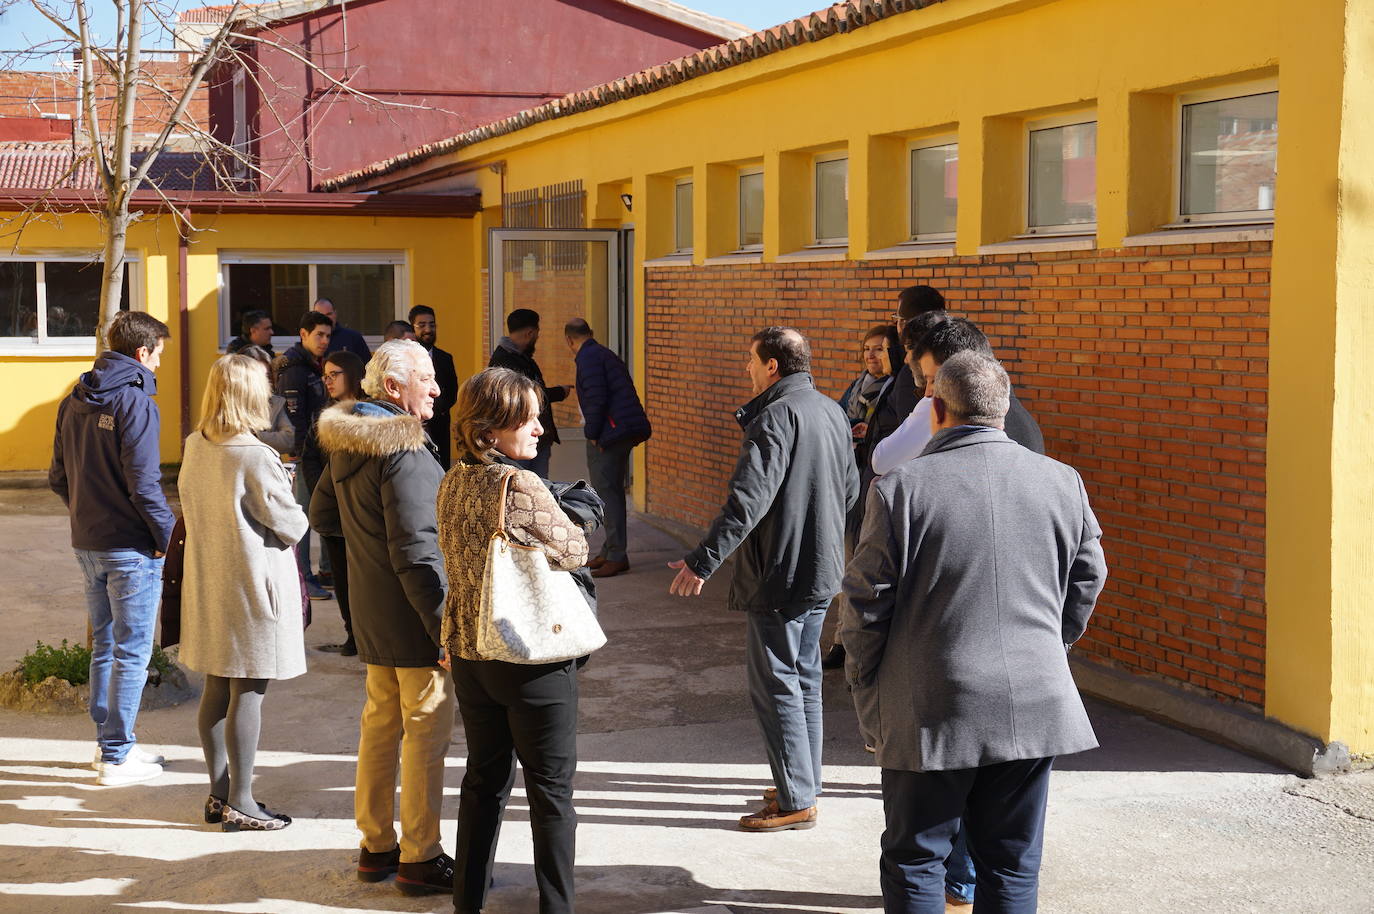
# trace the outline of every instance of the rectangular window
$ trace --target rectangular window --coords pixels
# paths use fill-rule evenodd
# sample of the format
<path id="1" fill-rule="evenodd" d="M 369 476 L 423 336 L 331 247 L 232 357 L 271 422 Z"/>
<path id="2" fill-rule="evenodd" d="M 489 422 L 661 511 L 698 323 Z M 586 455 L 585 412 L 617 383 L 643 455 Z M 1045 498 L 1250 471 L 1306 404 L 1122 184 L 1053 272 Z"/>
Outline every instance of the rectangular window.
<path id="1" fill-rule="evenodd" d="M 1266 93 L 1182 104 L 1182 145 L 1180 215 L 1182 221 L 1221 221 L 1253 219 L 1272 220 L 1276 185 L 1278 92 Z"/>
<path id="2" fill-rule="evenodd" d="M 1054 233 L 1085 234 L 1095 228 L 1096 218 L 1095 206 L 1096 122 L 1087 122 L 1029 130 L 1028 233 Z"/>
<path id="3" fill-rule="evenodd" d="M 246 93 L 246 72 L 241 67 L 234 71 L 232 79 L 232 129 L 231 146 L 233 153 L 232 171 L 235 177 L 243 177 L 247 175 L 247 161 L 249 150 L 248 121 Z"/>
<path id="4" fill-rule="evenodd" d="M 953 143 L 911 149 L 910 158 L 910 237 L 912 241 L 953 239 L 956 231 L 957 200 L 958 145 Z"/>
<path id="5" fill-rule="evenodd" d="M 100 317 L 100 291 L 104 264 L 90 254 L 40 256 L 0 259 L 0 341 L 9 345 L 94 344 Z M 140 261 L 130 258 L 126 263 L 121 298 L 121 310 L 129 310 L 131 281 Z"/>
<path id="6" fill-rule="evenodd" d="M 760 170 L 739 173 L 739 250 L 755 250 L 763 247 L 764 198 L 763 174 Z"/>
<path id="7" fill-rule="evenodd" d="M 294 344 L 301 318 L 320 297 L 331 300 L 342 323 L 367 337 L 379 340 L 386 325 L 400 316 L 404 301 L 404 255 L 398 252 L 220 252 L 222 343 L 239 334 L 242 315 L 249 310 L 266 311 L 273 319 L 273 336 L 286 345 Z"/>
<path id="8" fill-rule="evenodd" d="M 815 164 L 814 211 L 814 240 L 817 245 L 843 243 L 848 238 L 847 175 L 847 158 L 816 159 Z"/>
<path id="9" fill-rule="evenodd" d="M 690 253 L 693 249 L 693 182 L 689 180 L 679 180 L 675 187 L 675 253 Z"/>

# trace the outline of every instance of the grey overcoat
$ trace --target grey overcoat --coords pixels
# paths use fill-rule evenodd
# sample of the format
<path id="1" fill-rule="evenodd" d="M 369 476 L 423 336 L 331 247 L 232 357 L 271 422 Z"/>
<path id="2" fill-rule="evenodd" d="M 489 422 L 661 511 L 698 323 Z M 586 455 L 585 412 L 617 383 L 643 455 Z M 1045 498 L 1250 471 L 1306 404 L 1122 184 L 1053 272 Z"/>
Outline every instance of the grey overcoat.
<path id="1" fill-rule="evenodd" d="M 239 435 L 216 444 L 197 431 L 188 436 L 177 486 L 187 527 L 182 592 L 181 661 L 191 669 L 220 677 L 280 679 L 292 678 L 306 672 L 300 587 L 292 547 L 307 530 L 307 518 L 293 498 L 291 483 L 276 450 L 250 435 Z"/>
<path id="2" fill-rule="evenodd" d="M 1107 576 L 1100 531 L 1079 476 L 1072 468 L 1015 444 L 1001 430 L 965 427 L 938 432 L 921 455 L 873 483 L 858 544 L 846 571 L 841 604 L 841 636 L 847 652 L 846 669 L 864 734 L 883 768 L 915 771 L 965 769 L 1002 762 L 1069 754 L 1098 745 L 1067 664 L 1066 647 L 1081 636 Z"/>

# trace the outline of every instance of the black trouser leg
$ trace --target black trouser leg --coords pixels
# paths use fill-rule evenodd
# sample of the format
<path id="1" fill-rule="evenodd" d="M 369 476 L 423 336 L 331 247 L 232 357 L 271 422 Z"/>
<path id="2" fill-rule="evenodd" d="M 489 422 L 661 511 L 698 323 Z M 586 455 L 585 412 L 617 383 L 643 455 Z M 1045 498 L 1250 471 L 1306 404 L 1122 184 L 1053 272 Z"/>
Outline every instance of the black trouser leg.
<path id="1" fill-rule="evenodd" d="M 351 621 L 346 543 L 343 537 L 327 536 L 321 535 L 331 564 L 336 597 L 348 640 L 352 640 L 353 636 Z"/>

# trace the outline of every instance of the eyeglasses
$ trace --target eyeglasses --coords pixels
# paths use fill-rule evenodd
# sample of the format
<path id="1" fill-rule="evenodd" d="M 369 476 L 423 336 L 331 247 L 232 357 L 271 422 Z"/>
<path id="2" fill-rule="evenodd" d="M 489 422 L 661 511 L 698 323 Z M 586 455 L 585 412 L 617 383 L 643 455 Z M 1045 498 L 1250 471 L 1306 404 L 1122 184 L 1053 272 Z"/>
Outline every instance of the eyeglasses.
<path id="1" fill-rule="evenodd" d="M 336 370 L 332 371 L 323 372 L 323 378 L 328 381 L 333 381 L 345 375 L 344 370 Z"/>

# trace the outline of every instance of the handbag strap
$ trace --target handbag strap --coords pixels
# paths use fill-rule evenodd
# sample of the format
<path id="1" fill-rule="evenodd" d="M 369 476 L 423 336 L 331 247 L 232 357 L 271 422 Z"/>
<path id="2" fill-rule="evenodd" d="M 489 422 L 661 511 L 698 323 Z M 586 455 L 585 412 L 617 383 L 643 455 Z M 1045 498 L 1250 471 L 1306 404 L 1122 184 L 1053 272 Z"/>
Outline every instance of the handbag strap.
<path id="1" fill-rule="evenodd" d="M 499 492 L 498 523 L 494 535 L 508 540 L 509 538 L 505 530 L 506 508 L 510 480 L 518 471 L 512 468 L 510 472 L 505 474 L 501 480 Z"/>

